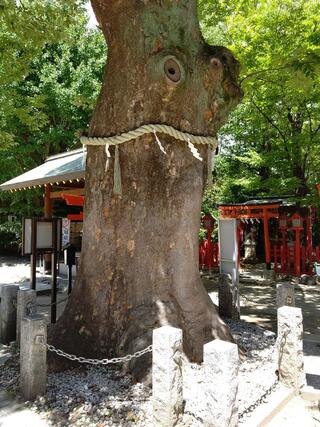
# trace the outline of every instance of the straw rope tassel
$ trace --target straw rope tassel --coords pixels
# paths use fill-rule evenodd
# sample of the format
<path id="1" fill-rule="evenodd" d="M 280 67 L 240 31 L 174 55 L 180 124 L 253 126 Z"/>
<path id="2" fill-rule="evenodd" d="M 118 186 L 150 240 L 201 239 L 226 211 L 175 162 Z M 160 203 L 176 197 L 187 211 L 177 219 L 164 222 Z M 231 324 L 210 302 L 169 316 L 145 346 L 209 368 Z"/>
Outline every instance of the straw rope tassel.
<path id="1" fill-rule="evenodd" d="M 121 171 L 119 153 L 119 148 L 117 144 L 115 147 L 115 151 L 114 170 L 114 186 L 113 190 L 114 194 L 121 195 L 122 195 L 122 190 L 121 175 Z"/>
<path id="2" fill-rule="evenodd" d="M 109 137 L 92 137 L 82 136 L 80 140 L 84 147 L 88 145 L 95 146 L 105 146 L 107 157 L 109 152 L 108 149 L 109 146 L 115 146 L 114 175 L 114 194 L 122 195 L 121 172 L 119 154 L 119 145 L 133 140 L 146 134 L 154 133 L 158 144 L 161 150 L 166 153 L 159 139 L 156 134 L 156 132 L 169 135 L 178 140 L 187 142 L 190 149 L 193 155 L 200 160 L 202 160 L 197 149 L 194 145 L 201 144 L 208 145 L 213 151 L 217 146 L 217 141 L 215 137 L 209 136 L 201 136 L 189 134 L 189 133 L 180 131 L 169 125 L 155 124 L 151 124 L 147 125 L 143 125 L 136 129 L 122 134 Z M 208 160 L 208 164 L 212 165 L 212 161 Z M 84 165 L 86 160 L 85 156 L 83 156 Z M 211 177 L 211 171 L 207 175 Z M 106 169 L 108 164 L 106 161 Z"/>
<path id="3" fill-rule="evenodd" d="M 83 153 L 82 160 L 82 167 L 84 167 L 85 169 L 86 165 L 86 158 L 87 152 L 86 147 L 87 146 L 83 145 L 82 150 L 82 155 Z"/>

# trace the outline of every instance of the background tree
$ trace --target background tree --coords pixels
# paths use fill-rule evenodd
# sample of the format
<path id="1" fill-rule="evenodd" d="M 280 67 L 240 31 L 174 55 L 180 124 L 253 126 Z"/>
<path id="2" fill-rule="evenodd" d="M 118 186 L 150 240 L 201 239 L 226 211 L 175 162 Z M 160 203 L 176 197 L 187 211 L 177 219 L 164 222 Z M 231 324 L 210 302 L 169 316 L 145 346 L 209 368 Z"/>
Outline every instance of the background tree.
<path id="1" fill-rule="evenodd" d="M 102 34 L 98 29 L 88 29 L 86 11 L 76 2 L 51 2 L 43 1 L 21 2 L 19 7 L 10 1 L 2 5 L 0 20 L 0 47 L 4 54 L 1 58 L 0 77 L 0 182 L 3 182 L 39 165 L 50 155 L 78 147 L 79 137 L 76 133 L 87 126 L 101 86 L 106 50 Z M 42 192 L 31 190 L 27 192 L 9 193 L 0 193 L 0 216 L 18 212 L 22 217 L 42 213 Z"/>
<path id="2" fill-rule="evenodd" d="M 242 104 L 235 112 L 230 120 L 220 133 L 221 153 L 216 162 L 216 183 L 214 199 L 232 202 L 241 201 L 249 196 L 294 195 L 303 202 L 314 203 L 315 185 L 320 179 L 319 169 L 320 117 L 319 65 L 320 61 L 320 26 L 318 8 L 318 1 L 266 0 L 260 2 L 246 1 L 208 1 L 200 0 L 201 15 L 205 36 L 212 42 L 223 42 L 238 52 L 242 67 L 241 81 L 246 95 Z"/>
<path id="3" fill-rule="evenodd" d="M 54 344 L 67 351 L 93 357 L 121 355 L 144 348 L 151 343 L 152 330 L 160 325 L 169 324 L 184 329 L 184 350 L 192 360 L 201 360 L 203 343 L 217 337 L 228 340 L 232 339 L 228 329 L 218 316 L 212 302 L 200 281 L 198 266 L 198 233 L 202 194 L 207 172 L 208 146 L 197 146 L 199 156 L 193 154 L 187 144 L 161 134 L 161 150 L 152 133 L 123 144 L 119 147 L 122 178 L 122 195 L 115 195 L 113 191 L 114 147 L 109 148 L 112 157 L 108 158 L 104 147 L 88 147 L 87 161 L 85 216 L 82 251 L 78 279 L 71 298 L 55 330 Z M 182 131 L 198 135 L 214 135 L 226 119 L 228 111 L 239 101 L 241 93 L 237 85 L 238 64 L 227 49 L 205 45 L 198 26 L 196 0 L 149 2 L 133 2 L 129 0 L 92 0 L 93 7 L 108 44 L 108 61 L 102 89 L 89 129 L 89 136 L 104 137 L 135 129 L 144 124 L 166 124 Z M 150 361 L 146 356 L 132 362 L 131 368 L 136 377 L 144 376 Z"/>
<path id="4" fill-rule="evenodd" d="M 39 57 L 44 47 L 48 44 L 68 40 L 70 26 L 76 23 L 82 10 L 81 5 L 85 2 L 81 0 L 63 0 L 59 1 L 37 0 L 0 0 L 0 39 L 1 59 L 0 82 L 0 125 L 0 145 L 2 149 L 7 144 L 14 143 L 14 133 L 8 129 L 10 115 L 18 115 L 27 124 L 36 129 L 37 123 L 42 122 L 42 116 L 37 114 L 37 108 L 42 99 L 35 96 L 23 99 L 23 107 L 15 102 L 17 97 L 22 100 L 17 86 L 26 79 L 35 58 Z"/>

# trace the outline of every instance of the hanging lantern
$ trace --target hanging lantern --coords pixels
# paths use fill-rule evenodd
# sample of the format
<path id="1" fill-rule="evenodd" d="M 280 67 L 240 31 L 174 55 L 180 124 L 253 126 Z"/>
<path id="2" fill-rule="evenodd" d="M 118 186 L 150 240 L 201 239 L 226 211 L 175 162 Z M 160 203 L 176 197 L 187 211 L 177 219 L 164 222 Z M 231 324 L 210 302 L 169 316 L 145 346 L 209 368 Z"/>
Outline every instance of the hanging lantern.
<path id="1" fill-rule="evenodd" d="M 203 229 L 204 227 L 207 231 L 211 231 L 212 232 L 214 228 L 214 223 L 215 221 L 213 217 L 209 215 L 206 215 L 202 217 L 202 221 Z"/>
<path id="2" fill-rule="evenodd" d="M 288 228 L 287 217 L 280 217 L 279 220 L 279 229 L 282 230 L 286 230 Z"/>

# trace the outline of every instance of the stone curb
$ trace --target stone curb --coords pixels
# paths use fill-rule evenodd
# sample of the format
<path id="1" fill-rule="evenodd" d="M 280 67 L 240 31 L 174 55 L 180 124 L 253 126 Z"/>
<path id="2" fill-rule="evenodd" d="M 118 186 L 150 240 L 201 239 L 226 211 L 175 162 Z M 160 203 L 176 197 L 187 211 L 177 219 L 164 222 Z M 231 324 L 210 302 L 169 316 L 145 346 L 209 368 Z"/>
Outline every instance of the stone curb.
<path id="1" fill-rule="evenodd" d="M 309 386 L 305 386 L 300 390 L 300 394 L 302 399 L 309 402 L 313 402 L 320 401 L 320 390 L 314 388 Z"/>
<path id="2" fill-rule="evenodd" d="M 303 341 L 308 342 L 315 343 L 319 343 L 320 345 L 320 335 L 316 334 L 304 334 Z"/>
<path id="3" fill-rule="evenodd" d="M 253 411 L 251 417 L 247 419 L 244 423 L 241 423 L 241 427 L 263 427 L 267 425 L 286 405 L 295 395 L 297 395 L 296 391 L 280 385 L 280 387 L 271 394 L 269 400 L 265 403 L 261 404 L 257 409 Z"/>

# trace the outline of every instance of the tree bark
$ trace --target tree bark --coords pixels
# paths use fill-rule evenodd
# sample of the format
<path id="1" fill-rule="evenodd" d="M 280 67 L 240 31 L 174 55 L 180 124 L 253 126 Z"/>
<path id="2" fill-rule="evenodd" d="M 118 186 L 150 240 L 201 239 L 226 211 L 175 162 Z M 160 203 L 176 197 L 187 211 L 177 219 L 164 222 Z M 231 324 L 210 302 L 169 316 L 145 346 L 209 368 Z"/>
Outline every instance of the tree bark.
<path id="1" fill-rule="evenodd" d="M 198 260 L 198 235 L 202 196 L 207 173 L 208 146 L 197 146 L 199 155 L 194 157 L 186 143 L 158 134 L 162 147 L 157 144 L 155 135 L 150 134 L 119 146 L 122 181 L 122 196 L 113 195 L 114 147 L 110 148 L 111 157 L 107 157 L 104 147 L 89 147 L 87 156 L 85 216 L 82 251 L 78 279 L 67 307 L 56 327 L 53 342 L 59 347 L 76 354 L 94 357 L 120 356 L 142 349 L 152 343 L 152 329 L 167 324 L 182 328 L 184 335 L 184 350 L 192 361 L 202 361 L 202 344 L 214 338 L 232 340 L 229 330 L 219 317 L 200 280 Z M 92 0 L 93 7 L 108 44 L 108 58 L 103 86 L 89 129 L 89 136 L 109 136 L 132 130 L 144 124 L 165 124 L 196 135 L 214 135 L 226 119 L 228 113 L 239 101 L 242 93 L 236 83 L 239 65 L 226 48 L 207 46 L 201 35 L 197 19 L 196 0 Z M 152 358 L 148 355 L 132 361 L 129 369 L 139 380 L 145 376 Z"/>

